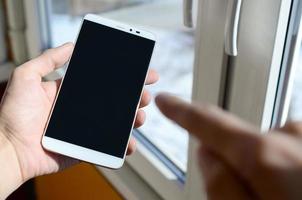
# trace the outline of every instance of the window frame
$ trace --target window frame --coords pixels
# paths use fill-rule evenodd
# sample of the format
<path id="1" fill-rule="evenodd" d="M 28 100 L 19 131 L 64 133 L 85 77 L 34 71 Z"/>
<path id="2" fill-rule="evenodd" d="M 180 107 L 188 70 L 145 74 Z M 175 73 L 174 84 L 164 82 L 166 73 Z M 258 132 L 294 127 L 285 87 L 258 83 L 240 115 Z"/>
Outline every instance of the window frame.
<path id="1" fill-rule="evenodd" d="M 228 81 L 228 88 L 226 102 L 226 106 L 227 110 L 237 115 L 255 125 L 263 131 L 270 129 L 272 125 L 274 106 L 276 102 L 276 97 L 278 90 L 278 83 L 280 79 L 281 67 L 285 47 L 289 21 L 292 7 L 292 0 L 268 0 L 264 3 L 260 0 L 244 1 L 240 18 L 238 44 L 239 52 L 238 56 L 229 60 L 230 65 L 228 67 L 232 74 Z M 259 11 L 255 16 L 255 10 Z M 251 93 L 251 88 L 254 89 Z M 252 112 L 250 108 L 253 108 Z M 253 8 L 254 10 L 248 9 Z"/>
<path id="2" fill-rule="evenodd" d="M 245 94 L 252 98 L 250 94 L 242 90 L 253 82 L 240 83 L 234 79 L 241 71 L 240 67 L 246 69 L 246 67 L 238 66 L 234 67 L 241 55 L 240 39 L 243 34 L 239 34 L 239 56 L 236 58 L 230 58 L 224 52 L 224 41 L 225 17 L 227 5 L 227 1 L 213 0 L 200 0 L 198 4 L 198 13 L 195 40 L 195 61 L 194 66 L 193 101 L 213 104 L 224 108 L 244 118 L 249 121 L 254 122 L 255 117 L 259 120 L 255 124 L 264 129 L 268 127 L 268 120 L 263 117 L 265 115 L 271 119 L 273 115 L 272 110 L 264 107 L 270 102 L 276 102 L 268 94 L 277 92 L 276 81 L 276 75 L 266 72 L 265 77 L 260 80 L 266 89 L 263 93 L 258 93 L 262 96 L 261 106 L 261 112 L 253 112 L 252 116 L 245 116 L 247 103 L 241 102 L 237 109 L 233 104 L 236 100 L 236 93 Z M 124 167 L 120 170 L 116 171 L 98 168 L 126 199 L 171 199 L 175 200 L 186 199 L 190 200 L 199 199 L 205 199 L 205 194 L 201 176 L 197 161 L 197 151 L 199 144 L 194 138 L 190 137 L 189 142 L 188 165 L 186 182 L 182 185 L 175 181 L 170 181 L 166 177 L 172 176 L 170 170 L 155 156 L 139 142 L 137 152 L 126 160 Z M 34 57 L 50 46 L 49 35 L 45 34 L 48 30 L 45 26 L 47 23 L 47 17 L 38 17 L 36 16 L 46 15 L 50 5 L 40 3 L 44 0 L 26 0 L 26 21 L 31 23 L 27 31 L 27 40 L 30 45 L 29 52 L 30 57 Z M 278 11 L 271 11 L 275 18 L 272 18 L 270 34 L 277 33 L 274 40 L 268 44 L 268 48 L 264 50 L 267 54 L 271 62 L 269 66 L 265 66 L 271 68 L 273 63 L 277 65 L 282 63 L 276 57 L 283 52 L 276 51 L 276 47 L 280 47 L 283 51 L 283 46 L 285 42 L 284 30 L 285 22 L 287 18 L 289 0 L 268 0 L 268 4 L 277 4 L 276 8 L 282 8 Z M 248 11 L 247 4 L 253 1 L 243 1 L 243 12 Z M 270 88 L 269 79 L 274 86 Z M 262 0 L 253 0 L 261 3 Z M 250 22 L 253 19 L 245 19 Z M 241 21 L 240 27 L 244 26 Z M 238 89 L 239 84 L 243 85 Z M 238 112 L 238 108 L 243 109 Z M 37 28 L 35 24 L 39 25 Z"/>
<path id="3" fill-rule="evenodd" d="M 302 2 L 298 0 L 294 0 L 293 3 L 289 26 L 287 34 L 286 43 L 282 63 L 280 76 L 280 80 L 279 80 L 276 98 L 276 102 L 274 108 L 274 113 L 272 123 L 272 127 L 280 127 L 284 125 L 288 119 L 290 105 L 296 70 L 298 65 L 300 55 L 302 38 Z"/>

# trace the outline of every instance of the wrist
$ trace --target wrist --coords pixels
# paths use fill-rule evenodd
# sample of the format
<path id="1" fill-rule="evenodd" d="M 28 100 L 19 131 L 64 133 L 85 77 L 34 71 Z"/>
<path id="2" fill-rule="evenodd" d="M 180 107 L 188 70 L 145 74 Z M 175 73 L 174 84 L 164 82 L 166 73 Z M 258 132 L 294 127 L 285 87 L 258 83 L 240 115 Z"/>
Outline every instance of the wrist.
<path id="1" fill-rule="evenodd" d="M 21 172 L 17 155 L 14 147 L 7 136 L 4 130 L 0 128 L 0 175 L 1 179 L 0 186 L 0 200 L 6 198 L 15 190 L 22 184 L 22 176 Z"/>

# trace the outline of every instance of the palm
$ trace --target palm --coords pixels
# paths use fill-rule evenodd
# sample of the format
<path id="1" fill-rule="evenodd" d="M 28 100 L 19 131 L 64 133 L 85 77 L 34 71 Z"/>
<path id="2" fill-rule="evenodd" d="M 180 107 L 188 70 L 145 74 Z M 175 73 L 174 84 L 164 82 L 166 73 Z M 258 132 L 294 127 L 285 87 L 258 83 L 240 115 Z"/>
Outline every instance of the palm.
<path id="1" fill-rule="evenodd" d="M 63 167 L 67 165 L 73 160 L 59 155 L 50 153 L 44 150 L 41 145 L 41 139 L 44 129 L 51 107 L 56 95 L 57 87 L 55 82 L 41 82 L 41 78 L 37 76 L 28 77 L 31 75 L 19 70 L 12 78 L 11 82 L 4 100 L 3 105 L 2 113 L 9 130 L 11 130 L 12 135 L 9 136 L 14 144 L 17 155 L 20 163 L 26 170 L 22 171 L 23 178 L 32 177 L 57 171 L 59 167 Z M 10 123 L 15 126 L 10 127 Z"/>

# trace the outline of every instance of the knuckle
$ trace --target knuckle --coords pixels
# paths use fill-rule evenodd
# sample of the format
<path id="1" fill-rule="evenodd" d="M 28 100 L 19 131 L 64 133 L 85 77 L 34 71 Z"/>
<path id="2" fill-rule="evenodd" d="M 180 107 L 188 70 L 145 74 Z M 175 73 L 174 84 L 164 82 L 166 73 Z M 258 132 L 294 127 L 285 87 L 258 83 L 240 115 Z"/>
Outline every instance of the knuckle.
<path id="1" fill-rule="evenodd" d="M 42 55 L 41 55 L 43 59 L 40 60 L 43 61 L 45 65 L 52 65 L 51 57 L 52 53 L 53 55 L 54 49 L 48 49 L 44 51 Z"/>
<path id="2" fill-rule="evenodd" d="M 144 124 L 145 118 L 144 112 L 143 111 L 139 111 L 136 118 L 136 126 L 140 126 Z"/>
<path id="3" fill-rule="evenodd" d="M 265 138 L 261 138 L 261 139 L 256 140 L 253 145 L 254 145 L 255 151 L 251 151 L 247 150 L 246 152 L 245 159 L 243 159 L 247 162 L 243 162 L 243 173 L 248 177 L 258 177 L 266 171 L 267 171 L 268 166 L 267 159 L 267 151 L 270 147 L 271 149 L 271 145 L 270 141 Z"/>
<path id="4" fill-rule="evenodd" d="M 147 97 L 143 99 L 145 100 L 142 101 L 142 105 L 145 106 L 147 106 L 149 103 L 150 105 L 151 99 Z"/>
<path id="5" fill-rule="evenodd" d="M 43 55 L 48 56 L 50 55 L 48 54 L 51 54 L 53 50 L 54 49 L 48 49 L 44 51 L 43 54 Z"/>
<path id="6" fill-rule="evenodd" d="M 291 132 L 298 133 L 302 133 L 302 123 L 300 122 L 289 122 L 285 125 L 285 129 Z"/>
<path id="7" fill-rule="evenodd" d="M 27 74 L 27 70 L 24 69 L 24 66 L 19 66 L 21 67 L 18 67 L 14 70 L 12 75 L 13 77 L 14 79 L 14 77 L 19 78 L 23 77 Z"/>
<path id="8" fill-rule="evenodd" d="M 137 126 L 139 126 L 143 125 L 143 121 L 142 117 L 141 117 L 137 119 Z"/>
<path id="9" fill-rule="evenodd" d="M 258 149 L 251 159 L 249 159 L 248 165 L 245 166 L 246 171 L 250 179 L 255 181 L 262 180 L 267 177 L 270 178 L 275 176 L 279 174 L 281 169 L 286 165 L 290 165 L 299 167 L 302 165 L 301 158 L 300 154 L 293 153 L 293 150 L 297 150 L 293 144 L 292 141 L 282 135 L 268 135 L 267 137 L 263 137 L 263 139 L 258 142 Z"/>
<path id="10" fill-rule="evenodd" d="M 32 81 L 37 80 L 37 76 L 33 73 L 32 72 L 31 68 L 25 64 L 21 66 L 16 68 L 13 72 L 12 75 L 12 80 L 17 81 Z"/>
<path id="11" fill-rule="evenodd" d="M 249 177 L 254 180 L 260 180 L 266 177 L 271 177 L 275 175 L 276 171 L 280 166 L 279 164 L 280 164 L 285 157 L 283 156 L 287 153 L 287 149 L 283 147 L 285 146 L 283 145 L 284 139 L 282 138 L 276 137 L 276 135 L 268 135 L 265 137 L 263 137 L 256 143 L 257 147 L 256 146 L 257 151 L 252 156 L 249 162 L 249 166 L 246 166 L 246 168 L 250 168 L 248 170 Z"/>
<path id="12" fill-rule="evenodd" d="M 143 94 L 147 100 L 148 101 L 152 100 L 151 99 L 151 95 L 149 91 L 145 89 Z"/>
<path id="13" fill-rule="evenodd" d="M 215 111 L 217 109 L 216 106 L 215 106 L 211 104 L 199 104 L 198 106 L 203 112 L 210 113 L 213 111 Z"/>

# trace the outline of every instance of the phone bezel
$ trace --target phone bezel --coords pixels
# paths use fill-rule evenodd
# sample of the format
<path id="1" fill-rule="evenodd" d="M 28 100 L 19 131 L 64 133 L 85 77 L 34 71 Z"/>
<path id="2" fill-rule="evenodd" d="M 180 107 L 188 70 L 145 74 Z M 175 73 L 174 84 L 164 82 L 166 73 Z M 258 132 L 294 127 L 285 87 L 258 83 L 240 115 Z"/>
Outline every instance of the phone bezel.
<path id="1" fill-rule="evenodd" d="M 64 76 L 60 87 L 46 124 L 42 139 L 42 146 L 47 150 L 52 152 L 57 153 L 71 157 L 84 161 L 98 165 L 113 169 L 119 169 L 123 164 L 125 159 L 126 153 L 131 135 L 130 131 L 127 144 L 124 154 L 123 158 L 118 157 L 80 146 L 50 137 L 45 135 L 49 122 L 51 116 L 60 92 L 61 87 L 64 81 L 65 75 Z M 122 31 L 141 37 L 155 41 L 156 41 L 154 34 L 150 33 L 150 32 L 135 28 L 132 26 L 101 17 L 97 15 L 91 14 L 87 14 L 83 19 L 82 23 L 86 20 L 90 21 L 116 29 Z M 139 101 L 137 105 L 136 110 L 137 111 L 139 107 L 139 103 L 141 99 L 142 95 L 143 88 L 142 88 Z M 136 115 L 133 120 L 131 131 L 134 125 Z M 69 61 L 67 66 L 66 73 L 68 72 Z M 147 75 L 144 82 L 146 82 Z M 80 29 L 81 31 L 82 25 Z M 148 68 L 149 71 L 149 65 Z"/>

